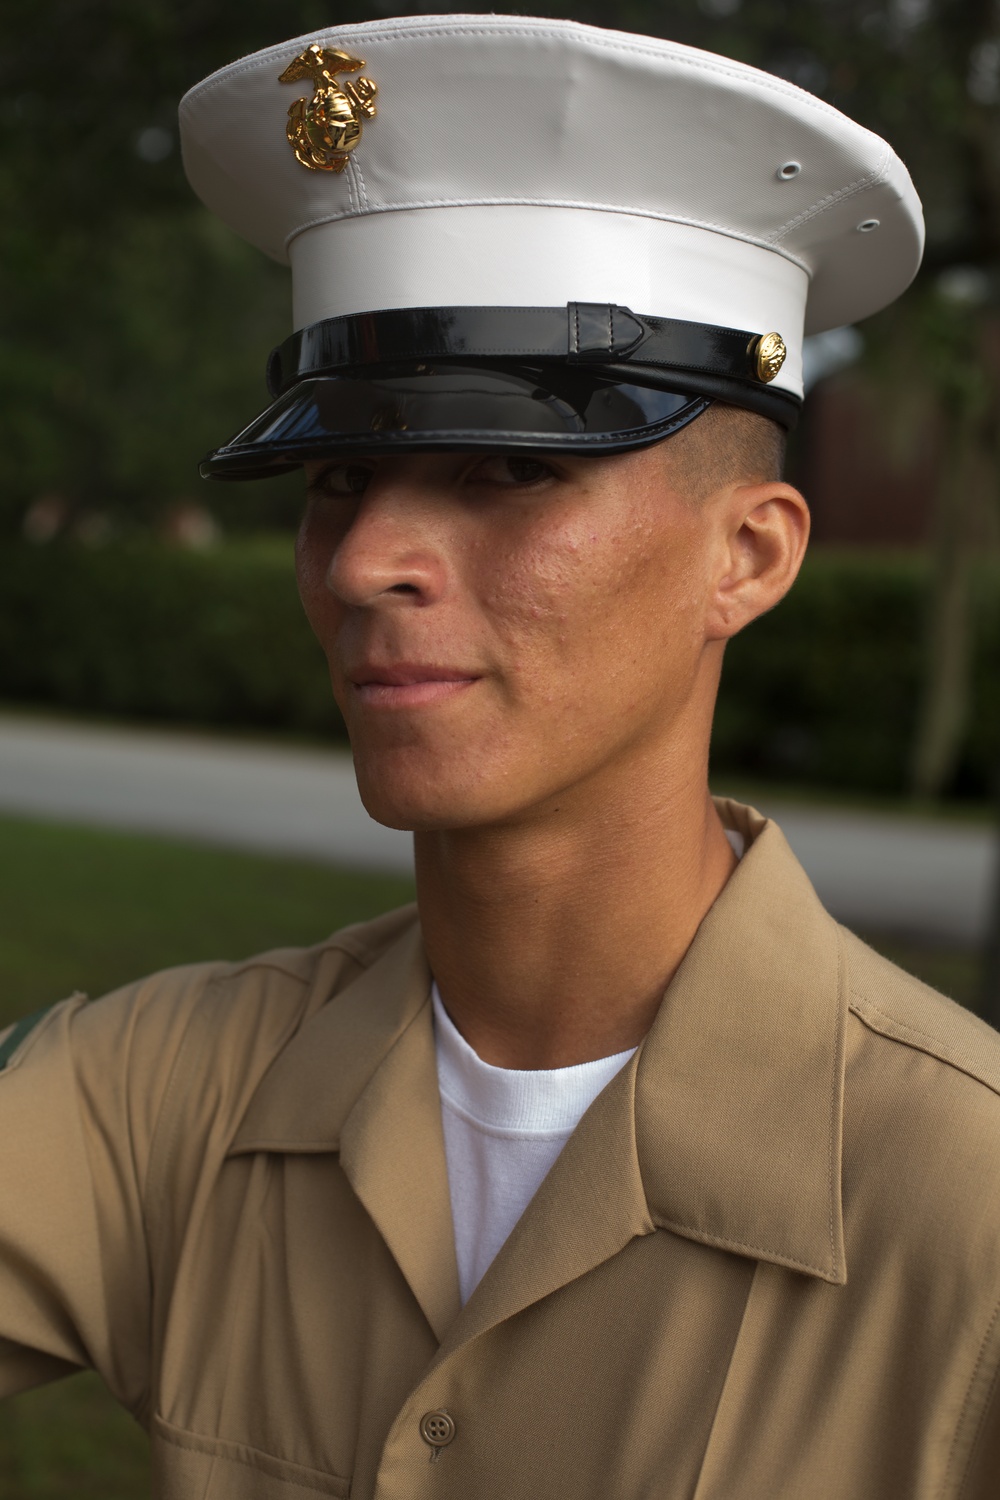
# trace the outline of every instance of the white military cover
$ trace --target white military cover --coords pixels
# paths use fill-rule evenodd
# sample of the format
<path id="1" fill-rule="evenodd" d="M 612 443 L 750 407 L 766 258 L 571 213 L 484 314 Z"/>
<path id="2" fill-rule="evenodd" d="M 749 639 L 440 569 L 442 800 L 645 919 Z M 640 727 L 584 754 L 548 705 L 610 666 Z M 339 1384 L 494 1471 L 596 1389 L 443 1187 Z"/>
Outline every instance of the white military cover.
<path id="1" fill-rule="evenodd" d="M 790 354 L 774 386 L 801 395 L 801 334 L 854 322 L 892 301 L 915 275 L 924 242 L 920 204 L 905 167 L 886 142 L 795 85 L 734 61 L 672 42 L 563 21 L 487 15 L 444 15 L 375 21 L 308 34 L 239 60 L 195 86 L 180 104 L 182 142 L 188 178 L 203 201 L 246 239 L 293 268 L 295 327 L 345 313 L 415 305 L 558 306 L 570 301 L 617 303 L 643 313 L 783 335 Z M 343 173 L 310 170 L 297 161 L 284 132 L 289 104 L 298 96 L 311 96 L 312 83 L 279 83 L 283 69 L 313 41 L 365 59 L 365 75 L 377 84 L 376 110 Z"/>

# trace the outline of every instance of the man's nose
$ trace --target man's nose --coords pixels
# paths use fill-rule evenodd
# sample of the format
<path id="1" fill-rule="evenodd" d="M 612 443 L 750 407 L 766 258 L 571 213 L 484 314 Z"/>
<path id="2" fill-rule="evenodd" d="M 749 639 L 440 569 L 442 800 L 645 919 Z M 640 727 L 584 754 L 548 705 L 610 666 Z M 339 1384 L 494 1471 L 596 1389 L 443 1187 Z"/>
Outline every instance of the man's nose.
<path id="1" fill-rule="evenodd" d="M 426 606 L 442 596 L 447 586 L 447 523 L 432 498 L 402 481 L 374 476 L 348 528 L 332 554 L 326 576 L 326 586 L 342 603 L 359 608 L 396 599 Z"/>

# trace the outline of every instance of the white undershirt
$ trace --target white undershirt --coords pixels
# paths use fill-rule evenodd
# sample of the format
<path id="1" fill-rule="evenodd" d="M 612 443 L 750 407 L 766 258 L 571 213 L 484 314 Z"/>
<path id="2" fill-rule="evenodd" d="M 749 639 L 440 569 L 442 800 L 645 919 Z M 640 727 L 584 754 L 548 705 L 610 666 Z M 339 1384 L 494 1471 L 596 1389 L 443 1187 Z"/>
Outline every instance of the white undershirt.
<path id="1" fill-rule="evenodd" d="M 633 1049 L 599 1060 L 552 1070 L 511 1070 L 484 1063 L 457 1030 L 445 1010 L 435 984 L 433 994 L 437 1066 L 461 1298 L 464 1305 L 514 1227 L 588 1106 L 632 1056 Z"/>
<path id="2" fill-rule="evenodd" d="M 587 1108 L 633 1055 L 634 1049 L 574 1066 L 548 1070 L 513 1070 L 485 1064 L 460 1034 L 445 1009 L 435 983 L 432 990 L 438 1080 L 461 1298 L 465 1304 L 536 1192 Z M 727 833 L 738 858 L 744 852 L 742 835 Z"/>

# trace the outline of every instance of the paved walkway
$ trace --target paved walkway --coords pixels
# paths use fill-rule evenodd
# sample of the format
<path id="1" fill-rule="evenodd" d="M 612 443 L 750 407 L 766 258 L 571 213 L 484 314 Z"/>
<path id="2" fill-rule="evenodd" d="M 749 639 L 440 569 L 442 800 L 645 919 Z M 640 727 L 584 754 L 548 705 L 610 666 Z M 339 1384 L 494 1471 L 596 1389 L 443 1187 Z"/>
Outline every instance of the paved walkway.
<path id="1" fill-rule="evenodd" d="M 0 714 L 0 810 L 30 816 L 162 833 L 213 843 L 363 867 L 409 871 L 412 867 L 410 835 L 381 828 L 367 816 L 358 798 L 349 756 L 342 752 L 269 747 L 172 732 L 109 728 Z M 991 906 L 995 843 L 989 828 L 770 803 L 761 809 L 777 818 L 829 909 L 851 926 L 969 944 L 982 941 Z"/>
<path id="2" fill-rule="evenodd" d="M 183 733 L 112 728 L 0 714 L 0 810 L 81 823 L 168 834 L 216 844 L 371 868 L 412 870 L 411 836 L 384 828 L 370 820 L 358 797 L 349 753 L 268 746 Z"/>

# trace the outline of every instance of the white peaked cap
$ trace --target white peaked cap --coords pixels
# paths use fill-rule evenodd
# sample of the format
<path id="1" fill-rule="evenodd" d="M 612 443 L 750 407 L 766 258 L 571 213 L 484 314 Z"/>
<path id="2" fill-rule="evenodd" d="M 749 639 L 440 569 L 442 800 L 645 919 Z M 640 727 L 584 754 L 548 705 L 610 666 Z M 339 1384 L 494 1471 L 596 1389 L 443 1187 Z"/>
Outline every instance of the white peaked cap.
<path id="1" fill-rule="evenodd" d="M 886 142 L 799 87 L 749 66 L 677 43 L 563 21 L 492 15 L 443 15 L 380 20 L 308 34 L 236 61 L 189 90 L 179 107 L 183 153 L 189 181 L 205 204 L 243 237 L 292 269 L 295 329 L 376 310 L 450 307 L 553 308 L 574 304 L 611 304 L 641 315 L 782 337 L 788 353 L 772 387 L 794 400 L 802 396 L 802 335 L 858 321 L 902 293 L 918 269 L 923 243 L 922 208 L 906 168 Z M 357 57 L 377 89 L 376 106 L 342 171 L 310 170 L 297 159 L 285 131 L 289 105 L 312 97 L 313 81 L 280 82 L 284 69 L 312 43 Z"/>

